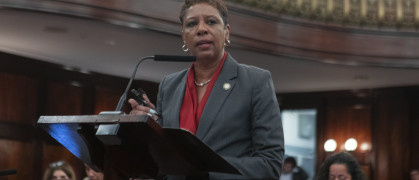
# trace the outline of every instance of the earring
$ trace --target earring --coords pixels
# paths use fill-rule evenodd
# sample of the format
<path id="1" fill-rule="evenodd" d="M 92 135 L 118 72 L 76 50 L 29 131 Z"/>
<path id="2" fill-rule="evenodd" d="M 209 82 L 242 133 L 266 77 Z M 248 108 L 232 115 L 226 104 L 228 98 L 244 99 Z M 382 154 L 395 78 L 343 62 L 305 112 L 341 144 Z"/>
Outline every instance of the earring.
<path id="1" fill-rule="evenodd" d="M 185 52 L 187 52 L 189 50 L 185 44 L 180 48 Z"/>
<path id="2" fill-rule="evenodd" d="M 229 46 L 231 43 L 229 39 L 225 40 L 228 42 L 223 44 L 225 45 L 223 46 Z"/>

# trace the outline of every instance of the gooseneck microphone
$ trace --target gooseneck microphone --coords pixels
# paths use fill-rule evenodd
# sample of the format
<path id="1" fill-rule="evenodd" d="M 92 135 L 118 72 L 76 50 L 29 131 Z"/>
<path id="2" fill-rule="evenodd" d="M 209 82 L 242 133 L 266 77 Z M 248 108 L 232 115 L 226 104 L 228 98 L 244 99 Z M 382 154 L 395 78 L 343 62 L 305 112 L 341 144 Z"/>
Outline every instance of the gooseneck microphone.
<path id="1" fill-rule="evenodd" d="M 154 55 L 154 60 L 157 61 L 164 61 L 181 62 L 191 62 L 196 61 L 196 57 L 194 56 L 182 56 L 166 55 Z"/>
<path id="2" fill-rule="evenodd" d="M 148 59 L 153 59 L 156 61 L 163 61 L 186 62 L 191 62 L 196 60 L 196 58 L 192 56 L 182 56 L 160 55 L 156 55 L 154 56 L 149 56 L 141 58 L 134 68 L 128 84 L 124 92 L 119 101 L 115 111 L 103 111 L 98 114 L 101 116 L 108 116 L 121 115 L 125 114 L 121 110 L 125 101 L 126 101 L 127 95 L 138 68 L 141 62 Z M 118 135 L 120 124 L 100 124 L 97 129 L 96 133 L 96 137 L 100 140 L 106 145 L 119 145 L 122 143 L 122 139 Z"/>
<path id="3" fill-rule="evenodd" d="M 121 111 L 122 108 L 127 96 L 127 94 L 134 78 L 138 68 L 141 62 L 148 59 L 153 59 L 156 61 L 162 61 L 181 62 L 191 62 L 196 61 L 196 57 L 194 56 L 186 56 L 168 55 L 156 55 L 152 56 L 148 56 L 141 58 L 139 62 L 135 66 L 131 76 L 128 84 L 124 92 L 119 101 L 115 111 Z"/>

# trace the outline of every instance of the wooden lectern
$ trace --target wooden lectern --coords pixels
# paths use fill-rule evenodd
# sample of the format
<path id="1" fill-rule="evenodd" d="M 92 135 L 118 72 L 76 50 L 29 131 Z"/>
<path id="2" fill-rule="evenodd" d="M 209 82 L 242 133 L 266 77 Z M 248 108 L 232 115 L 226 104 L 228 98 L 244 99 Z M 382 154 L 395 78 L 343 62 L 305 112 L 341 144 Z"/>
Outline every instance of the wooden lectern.
<path id="1" fill-rule="evenodd" d="M 96 170 L 104 172 L 105 180 L 116 179 L 128 179 L 132 177 L 152 178 L 156 179 L 164 175 L 195 175 L 210 172 L 216 172 L 237 174 L 241 174 L 239 171 L 189 132 L 181 129 L 162 128 L 157 122 L 146 115 L 128 115 L 121 113 L 105 112 L 105 114 L 81 116 L 41 116 L 37 123 L 51 136 L 83 162 L 87 164 Z"/>

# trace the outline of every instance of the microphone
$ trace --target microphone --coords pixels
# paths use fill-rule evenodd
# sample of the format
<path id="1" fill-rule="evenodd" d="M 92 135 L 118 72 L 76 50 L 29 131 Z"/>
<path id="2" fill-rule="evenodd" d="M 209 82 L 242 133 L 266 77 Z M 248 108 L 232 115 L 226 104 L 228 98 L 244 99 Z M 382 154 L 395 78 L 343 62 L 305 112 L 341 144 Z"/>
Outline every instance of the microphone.
<path id="1" fill-rule="evenodd" d="M 136 73 L 140 63 L 148 59 L 153 59 L 156 61 L 162 61 L 185 62 L 191 62 L 196 60 L 197 59 L 193 56 L 183 56 L 163 55 L 156 55 L 152 56 L 149 56 L 141 58 L 139 62 L 136 65 L 131 76 L 128 84 L 124 92 L 119 101 L 115 111 L 104 111 L 98 114 L 101 115 L 105 115 L 103 116 L 111 115 L 109 116 L 118 115 L 122 115 L 123 113 L 121 110 L 126 99 L 128 92 Z M 109 145 L 118 145 L 122 143 L 122 141 L 118 136 L 119 129 L 120 125 L 118 124 L 100 124 L 96 132 L 96 137 L 101 140 L 104 144 Z"/>
<path id="2" fill-rule="evenodd" d="M 7 170 L 0 170 L 0 176 L 12 175 L 17 173 L 17 170 L 15 169 L 9 169 Z"/>
<path id="3" fill-rule="evenodd" d="M 186 56 L 168 55 L 156 55 L 152 56 L 148 56 L 141 58 L 139 62 L 136 65 L 134 69 L 128 84 L 124 92 L 119 101 L 115 111 L 121 111 L 122 108 L 127 96 L 127 94 L 134 78 L 138 68 L 141 62 L 148 59 L 153 59 L 156 61 L 162 61 L 181 62 L 191 62 L 196 61 L 196 57 L 194 56 Z"/>
<path id="4" fill-rule="evenodd" d="M 154 55 L 154 60 L 157 61 L 164 61 L 181 62 L 191 62 L 196 61 L 196 57 L 194 56 L 182 56 L 166 55 Z"/>

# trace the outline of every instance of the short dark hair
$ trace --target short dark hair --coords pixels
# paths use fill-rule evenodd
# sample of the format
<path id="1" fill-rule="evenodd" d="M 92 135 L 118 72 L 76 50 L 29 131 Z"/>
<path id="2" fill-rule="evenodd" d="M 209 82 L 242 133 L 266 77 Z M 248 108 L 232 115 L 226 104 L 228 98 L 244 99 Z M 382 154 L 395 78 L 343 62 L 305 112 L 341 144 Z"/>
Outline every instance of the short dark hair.
<path id="1" fill-rule="evenodd" d="M 286 163 L 290 163 L 294 169 L 295 166 L 296 167 L 297 164 L 295 158 L 291 157 L 287 157 L 284 161 L 284 165 Z"/>
<path id="2" fill-rule="evenodd" d="M 186 13 L 186 10 L 192 6 L 196 4 L 202 3 L 206 3 L 212 6 L 219 11 L 221 17 L 224 23 L 224 25 L 227 25 L 227 19 L 228 11 L 227 7 L 222 0 L 185 0 L 180 12 L 180 16 L 179 17 L 181 24 L 183 24 L 183 19 Z"/>
<path id="3" fill-rule="evenodd" d="M 333 155 L 327 158 L 322 165 L 317 176 L 316 180 L 328 180 L 329 178 L 329 170 L 331 165 L 334 164 L 341 164 L 345 165 L 347 169 L 353 180 L 365 180 L 365 176 L 360 166 L 355 158 L 350 154 L 346 152 L 340 152 L 338 153 Z"/>

